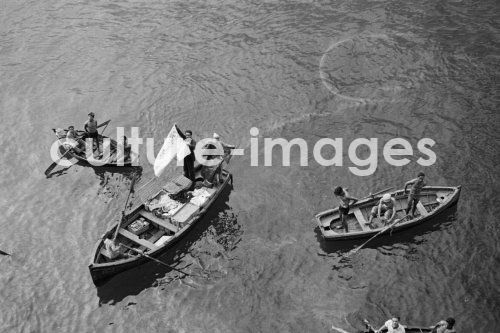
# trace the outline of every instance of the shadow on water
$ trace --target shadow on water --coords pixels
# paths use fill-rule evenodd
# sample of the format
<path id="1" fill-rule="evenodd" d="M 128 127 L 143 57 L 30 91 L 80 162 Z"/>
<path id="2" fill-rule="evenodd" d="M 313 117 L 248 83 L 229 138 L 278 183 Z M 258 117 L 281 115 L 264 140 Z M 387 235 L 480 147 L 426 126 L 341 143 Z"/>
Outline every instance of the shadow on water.
<path id="1" fill-rule="evenodd" d="M 54 163 L 45 171 L 45 175 L 47 179 L 54 177 L 58 177 L 67 174 L 67 170 L 73 166 L 88 167 L 92 168 L 97 176 L 102 180 L 106 178 L 106 174 L 120 174 L 132 180 L 132 175 L 135 174 L 140 177 L 142 174 L 143 168 L 140 166 L 92 166 L 91 164 L 84 162 L 78 162 L 73 165 L 66 167 L 60 167 Z"/>
<path id="2" fill-rule="evenodd" d="M 142 166 L 120 166 L 122 167 L 114 166 L 106 167 L 92 167 L 95 173 L 103 182 L 107 177 L 107 175 L 119 174 L 131 180 L 135 174 L 139 180 L 142 174 L 143 170 Z"/>
<path id="3" fill-rule="evenodd" d="M 391 246 L 395 244 L 420 244 L 426 241 L 426 239 L 416 240 L 416 237 L 431 233 L 449 227 L 456 219 L 457 205 L 455 204 L 429 220 L 421 224 L 392 234 L 388 233 L 385 233 L 373 239 L 366 245 L 362 248 L 367 248 L 376 249 L 382 246 Z M 345 254 L 359 246 L 369 239 L 369 238 L 339 241 L 325 241 L 322 236 L 318 226 L 315 229 L 316 236 L 321 248 L 326 254 L 318 254 L 324 256 L 328 256 L 332 254 L 340 255 Z"/>
<path id="4" fill-rule="evenodd" d="M 185 276 L 165 266 L 150 260 L 149 262 L 114 276 L 108 280 L 97 286 L 97 295 L 99 299 L 99 305 L 105 304 L 109 304 L 113 305 L 121 301 L 128 296 L 137 295 L 146 289 L 160 284 L 164 286 L 173 280 L 184 279 Z M 157 259 L 168 265 L 190 273 L 189 268 L 191 264 L 186 264 L 182 263 L 182 259 L 193 250 L 192 247 L 212 225 L 223 244 L 224 249 L 231 250 L 224 245 L 226 238 L 235 238 L 225 234 L 234 233 L 237 238 L 240 233 L 236 220 L 231 228 L 226 228 L 223 222 L 221 223 L 219 218 L 221 214 L 230 214 L 231 207 L 227 203 L 229 199 L 229 195 L 233 187 L 232 185 L 225 188 L 220 195 L 201 219 L 181 240 Z M 166 274 L 177 275 L 172 279 L 166 279 Z M 237 242 L 227 242 L 234 246 Z M 163 283 L 159 282 L 164 279 Z"/>

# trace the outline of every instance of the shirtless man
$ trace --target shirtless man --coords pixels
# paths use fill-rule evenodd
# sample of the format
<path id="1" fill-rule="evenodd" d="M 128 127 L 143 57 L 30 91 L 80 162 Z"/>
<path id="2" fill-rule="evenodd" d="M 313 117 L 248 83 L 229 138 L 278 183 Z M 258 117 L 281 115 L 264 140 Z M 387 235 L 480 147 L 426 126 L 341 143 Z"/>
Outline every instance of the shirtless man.
<path id="1" fill-rule="evenodd" d="M 334 193 L 337 198 L 339 202 L 339 211 L 342 225 L 345 229 L 345 233 L 348 233 L 347 214 L 348 216 L 350 205 L 355 203 L 360 200 L 358 199 L 350 196 L 346 189 L 343 189 L 343 188 L 339 186 L 335 188 Z"/>
<path id="2" fill-rule="evenodd" d="M 409 181 L 405 183 L 404 192 L 405 194 L 407 190 L 407 187 L 411 185 L 410 192 L 408 198 L 408 202 L 405 211 L 407 216 L 411 209 L 411 217 L 414 217 L 417 206 L 422 188 L 427 185 L 424 181 L 425 175 L 423 172 L 419 172 L 416 178 Z"/>
<path id="3" fill-rule="evenodd" d="M 99 154 L 99 144 L 98 125 L 96 120 L 94 119 L 95 115 L 93 112 L 88 113 L 89 119 L 85 122 L 84 127 L 85 131 L 84 138 L 92 138 L 95 143 L 96 143 L 97 147 L 97 151 Z"/>

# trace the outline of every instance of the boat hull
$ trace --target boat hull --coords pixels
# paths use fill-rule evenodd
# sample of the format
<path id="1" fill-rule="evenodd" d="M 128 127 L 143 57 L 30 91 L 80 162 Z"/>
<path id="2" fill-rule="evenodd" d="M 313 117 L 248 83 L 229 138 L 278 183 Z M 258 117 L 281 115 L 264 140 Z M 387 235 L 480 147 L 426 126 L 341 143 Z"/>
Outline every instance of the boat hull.
<path id="1" fill-rule="evenodd" d="M 379 233 L 393 233 L 410 228 L 417 225 L 420 225 L 430 220 L 458 202 L 461 190 L 461 186 L 455 187 L 430 186 L 424 188 L 422 193 L 428 196 L 435 194 L 445 193 L 447 197 L 434 208 L 430 213 L 420 215 L 410 220 L 398 222 L 391 228 L 387 228 L 383 231 L 384 227 L 371 229 L 366 227 L 362 227 L 358 230 L 351 231 L 347 233 L 340 231 L 335 231 L 331 228 L 331 224 L 340 223 L 338 208 L 332 209 L 316 214 L 315 217 L 323 238 L 327 240 L 337 241 L 346 240 L 358 239 L 371 237 Z M 365 198 L 350 207 L 350 212 L 360 209 L 367 211 L 372 207 L 378 204 L 381 195 L 373 197 Z M 397 199 L 402 202 L 407 198 L 403 190 L 391 192 L 392 197 Z M 369 213 L 365 213 L 361 219 L 368 220 Z"/>
<path id="2" fill-rule="evenodd" d="M 139 266 L 151 260 L 144 256 L 138 256 L 113 262 L 101 263 L 97 263 L 96 261 L 103 244 L 103 240 L 108 236 L 113 234 L 117 226 L 116 224 L 111 230 L 107 231 L 97 243 L 94 248 L 94 253 L 92 262 L 88 266 L 94 284 L 99 285 L 115 275 Z M 193 219 L 192 222 L 188 223 L 175 234 L 175 235 L 169 242 L 155 250 L 147 253 L 148 256 L 155 258 L 160 257 L 175 245 L 179 241 L 200 221 L 207 211 L 217 199 L 224 190 L 232 181 L 232 175 L 224 169 L 225 177 L 224 182 L 217 187 L 217 190 L 211 198 L 206 203 Z M 129 216 L 136 214 L 144 205 L 141 205 L 129 214 Z"/>

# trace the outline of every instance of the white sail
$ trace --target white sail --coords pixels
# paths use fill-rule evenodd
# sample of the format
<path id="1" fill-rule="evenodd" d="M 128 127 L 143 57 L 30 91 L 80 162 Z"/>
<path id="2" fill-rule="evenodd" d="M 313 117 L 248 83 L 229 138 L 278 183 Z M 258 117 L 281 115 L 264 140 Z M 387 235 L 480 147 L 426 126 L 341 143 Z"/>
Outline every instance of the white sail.
<path id="1" fill-rule="evenodd" d="M 154 172 L 157 177 L 161 175 L 165 169 L 168 164 L 175 158 L 178 160 L 182 160 L 191 153 L 189 147 L 184 140 L 184 136 L 177 127 L 175 124 L 165 139 L 164 143 L 155 160 L 154 167 Z"/>

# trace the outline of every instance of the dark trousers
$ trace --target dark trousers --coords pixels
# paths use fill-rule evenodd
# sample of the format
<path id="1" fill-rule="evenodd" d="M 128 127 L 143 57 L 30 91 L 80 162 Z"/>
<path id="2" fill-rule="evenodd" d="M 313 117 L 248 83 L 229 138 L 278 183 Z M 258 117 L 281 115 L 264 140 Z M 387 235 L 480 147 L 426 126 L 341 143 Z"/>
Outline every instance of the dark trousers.
<path id="1" fill-rule="evenodd" d="M 195 158 L 194 159 L 194 154 L 190 154 L 184 158 L 184 164 L 183 166 L 184 176 L 194 182 L 195 178 L 194 166 L 194 162 Z"/>
<path id="2" fill-rule="evenodd" d="M 408 197 L 407 206 L 405 210 L 407 216 L 411 209 L 412 213 L 412 215 L 414 215 L 416 210 L 416 207 L 419 201 L 419 197 L 411 194 Z"/>
<path id="3" fill-rule="evenodd" d="M 343 228 L 344 226 L 345 232 L 345 233 L 349 233 L 348 228 L 347 220 L 349 212 L 349 207 L 345 208 L 340 206 L 339 209 L 340 217 Z"/>
<path id="4" fill-rule="evenodd" d="M 93 140 L 93 142 L 95 142 L 97 147 L 97 151 L 99 151 L 99 136 L 98 132 L 93 133 L 85 132 L 83 136 L 83 139 L 86 140 L 88 138 L 92 138 Z"/>

